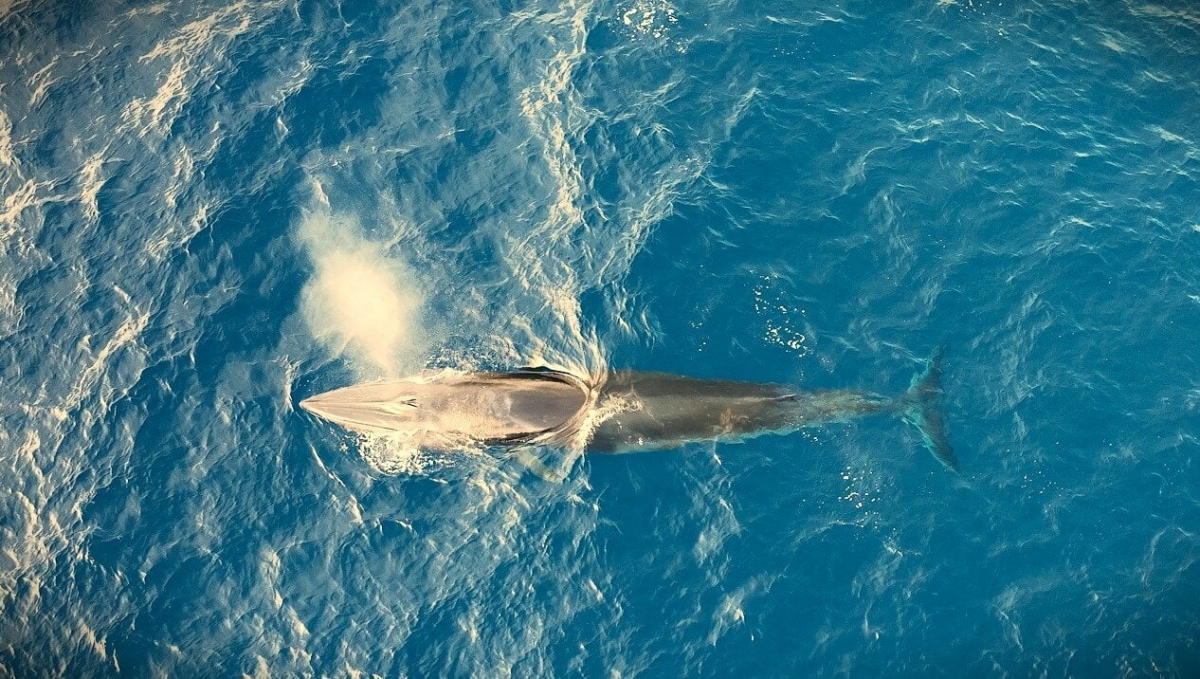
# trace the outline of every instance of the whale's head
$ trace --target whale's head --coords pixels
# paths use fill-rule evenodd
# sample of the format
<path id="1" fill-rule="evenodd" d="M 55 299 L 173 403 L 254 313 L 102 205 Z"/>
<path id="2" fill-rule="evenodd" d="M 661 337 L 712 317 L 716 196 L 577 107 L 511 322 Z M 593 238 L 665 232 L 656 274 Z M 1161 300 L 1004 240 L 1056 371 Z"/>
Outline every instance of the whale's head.
<path id="1" fill-rule="evenodd" d="M 586 392 L 572 381 L 518 373 L 442 373 L 431 377 L 425 376 L 345 387 L 317 395 L 302 401 L 300 407 L 314 415 L 354 431 L 373 434 L 397 434 L 429 447 L 446 447 L 447 442 L 478 442 L 485 443 L 522 440 L 552 431 L 567 424 L 586 406 Z"/>

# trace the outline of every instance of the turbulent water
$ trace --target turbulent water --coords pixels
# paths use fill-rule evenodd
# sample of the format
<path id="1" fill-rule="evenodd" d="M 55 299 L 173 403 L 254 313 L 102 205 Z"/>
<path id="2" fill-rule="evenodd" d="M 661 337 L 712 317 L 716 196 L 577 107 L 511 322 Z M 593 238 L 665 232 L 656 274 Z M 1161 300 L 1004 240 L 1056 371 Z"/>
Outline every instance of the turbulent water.
<path id="1" fill-rule="evenodd" d="M 1051 676 L 1200 676 L 1200 11 L 1184 0 L 859 2 L 506 1 L 498 2 L 72 2 L 0 0 L 0 676 Z M 576 459 L 562 484 L 547 483 L 501 451 L 439 453 L 338 431 L 298 410 L 299 399 L 346 384 L 433 368 L 504 369 L 544 364 L 585 372 L 627 367 L 709 377 L 900 393 L 931 352 L 945 345 L 945 417 L 964 475 L 943 470 L 907 426 L 885 417 L 673 452 Z"/>

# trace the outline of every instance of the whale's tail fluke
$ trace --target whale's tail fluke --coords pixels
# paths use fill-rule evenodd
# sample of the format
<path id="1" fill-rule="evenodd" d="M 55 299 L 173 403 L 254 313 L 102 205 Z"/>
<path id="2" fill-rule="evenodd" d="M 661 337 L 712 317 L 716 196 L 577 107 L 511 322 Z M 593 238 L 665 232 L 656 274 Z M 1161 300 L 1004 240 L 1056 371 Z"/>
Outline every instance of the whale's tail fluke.
<path id="1" fill-rule="evenodd" d="M 944 347 L 939 347 L 929 359 L 923 372 L 914 376 L 910 389 L 900 398 L 903 419 L 918 430 L 927 449 L 945 466 L 956 473 L 961 474 L 961 469 L 947 437 L 945 420 L 942 410 L 942 393 L 941 382 Z"/>

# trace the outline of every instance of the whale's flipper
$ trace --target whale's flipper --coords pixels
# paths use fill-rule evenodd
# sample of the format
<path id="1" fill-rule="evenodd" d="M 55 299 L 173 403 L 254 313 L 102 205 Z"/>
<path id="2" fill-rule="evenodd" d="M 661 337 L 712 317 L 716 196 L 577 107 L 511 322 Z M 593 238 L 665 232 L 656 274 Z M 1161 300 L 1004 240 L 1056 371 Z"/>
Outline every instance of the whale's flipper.
<path id="1" fill-rule="evenodd" d="M 566 476 L 565 472 L 553 469 L 544 462 L 528 447 L 519 447 L 513 450 L 513 457 L 522 464 L 531 472 L 545 481 L 558 484 L 563 482 Z"/>
<path id="2" fill-rule="evenodd" d="M 943 347 L 939 347 L 929 359 L 924 371 L 915 376 L 909 389 L 901 398 L 904 420 L 915 427 L 919 432 L 927 449 L 945 466 L 956 473 L 961 474 L 961 469 L 947 437 L 945 421 L 942 409 L 942 391 L 941 386 Z"/>

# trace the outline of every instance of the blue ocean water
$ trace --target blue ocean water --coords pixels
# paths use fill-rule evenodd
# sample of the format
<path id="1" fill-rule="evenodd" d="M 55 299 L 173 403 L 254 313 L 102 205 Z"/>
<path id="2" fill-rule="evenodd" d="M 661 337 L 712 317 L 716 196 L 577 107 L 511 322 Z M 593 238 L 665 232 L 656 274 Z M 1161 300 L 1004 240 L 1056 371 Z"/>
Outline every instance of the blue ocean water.
<path id="1" fill-rule="evenodd" d="M 0 17 L 0 676 L 1164 676 L 1200 677 L 1200 10 L 1185 1 L 693 2 L 659 0 L 487 2 L 70 2 L 6 0 Z M 580 457 L 562 484 L 546 483 L 502 453 L 440 453 L 355 437 L 303 414 L 297 401 L 333 387 L 432 368 L 497 369 L 544 363 L 582 371 L 629 367 L 699 376 L 901 392 L 937 346 L 946 346 L 945 410 L 963 477 L 941 468 L 904 424 L 883 417 L 659 454 Z"/>

